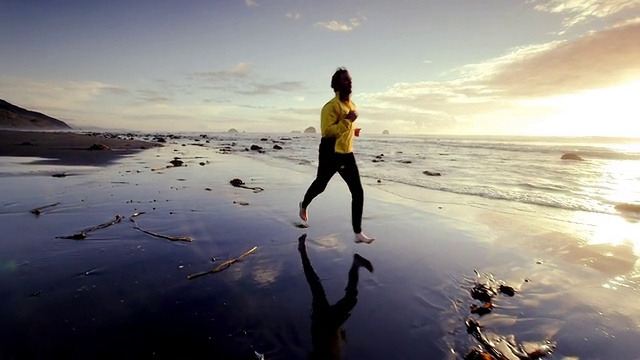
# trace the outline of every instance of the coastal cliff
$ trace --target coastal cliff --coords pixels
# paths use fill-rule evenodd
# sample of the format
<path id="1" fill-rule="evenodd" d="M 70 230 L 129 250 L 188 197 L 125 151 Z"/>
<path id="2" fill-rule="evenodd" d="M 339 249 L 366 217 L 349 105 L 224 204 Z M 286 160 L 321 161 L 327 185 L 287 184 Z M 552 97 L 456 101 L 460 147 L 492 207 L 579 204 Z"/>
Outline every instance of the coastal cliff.
<path id="1" fill-rule="evenodd" d="M 35 130 L 72 129 L 69 125 L 62 121 L 38 112 L 33 111 L 22 108 L 0 99 L 0 129 L 27 130 Z"/>

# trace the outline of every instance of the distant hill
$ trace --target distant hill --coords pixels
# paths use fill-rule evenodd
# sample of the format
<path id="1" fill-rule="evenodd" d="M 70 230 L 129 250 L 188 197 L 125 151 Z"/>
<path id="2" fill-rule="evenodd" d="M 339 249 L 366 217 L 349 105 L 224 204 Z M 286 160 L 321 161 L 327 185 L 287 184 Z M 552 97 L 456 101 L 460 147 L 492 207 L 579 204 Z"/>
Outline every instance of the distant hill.
<path id="1" fill-rule="evenodd" d="M 28 110 L 14 105 L 1 99 L 0 100 L 0 129 L 48 130 L 49 129 L 72 129 L 69 125 L 64 122 L 38 112 Z"/>

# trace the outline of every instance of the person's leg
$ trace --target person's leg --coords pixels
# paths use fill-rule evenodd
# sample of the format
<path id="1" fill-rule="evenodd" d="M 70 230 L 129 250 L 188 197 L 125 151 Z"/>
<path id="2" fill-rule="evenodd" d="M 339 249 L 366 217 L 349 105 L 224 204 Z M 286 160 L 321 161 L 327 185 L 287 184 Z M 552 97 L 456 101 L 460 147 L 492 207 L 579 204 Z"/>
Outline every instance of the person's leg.
<path id="1" fill-rule="evenodd" d="M 338 172 L 346 183 L 351 193 L 352 199 L 352 224 L 353 230 L 356 235 L 355 241 L 369 243 L 375 239 L 368 237 L 362 233 L 362 227 L 361 229 L 364 199 L 364 191 L 361 183 L 359 171 L 353 153 L 348 154 L 339 154 L 343 158 L 340 164 L 344 165 L 339 168 Z"/>
<path id="2" fill-rule="evenodd" d="M 313 199 L 324 191 L 329 182 L 337 170 L 334 153 L 327 151 L 323 151 L 321 147 L 319 157 L 319 161 L 316 178 L 312 183 L 305 194 L 303 201 L 299 205 L 299 212 L 300 218 L 304 221 L 308 221 L 308 217 L 307 208 Z"/>
<path id="3" fill-rule="evenodd" d="M 355 233 L 361 233 L 361 223 L 364 199 L 364 193 L 360 178 L 359 171 L 352 152 L 351 154 L 342 154 L 338 155 L 342 158 L 341 165 L 338 172 L 346 183 L 350 191 L 352 198 L 351 208 L 352 212 L 352 226 Z"/>
<path id="4" fill-rule="evenodd" d="M 312 266 L 306 251 L 306 234 L 303 234 L 298 240 L 298 250 L 301 257 L 304 273 L 312 294 L 312 308 L 315 313 L 321 312 L 329 308 L 329 304 L 325 292 L 318 276 L 315 272 Z"/>
<path id="5" fill-rule="evenodd" d="M 354 254 L 353 261 L 348 274 L 348 282 L 345 291 L 344 297 L 338 301 L 332 306 L 333 314 L 335 316 L 335 320 L 341 325 L 348 318 L 351 311 L 357 303 L 357 296 L 358 294 L 357 287 L 359 279 L 359 268 L 364 267 L 370 272 L 373 272 L 373 266 L 371 262 L 358 254 Z"/>

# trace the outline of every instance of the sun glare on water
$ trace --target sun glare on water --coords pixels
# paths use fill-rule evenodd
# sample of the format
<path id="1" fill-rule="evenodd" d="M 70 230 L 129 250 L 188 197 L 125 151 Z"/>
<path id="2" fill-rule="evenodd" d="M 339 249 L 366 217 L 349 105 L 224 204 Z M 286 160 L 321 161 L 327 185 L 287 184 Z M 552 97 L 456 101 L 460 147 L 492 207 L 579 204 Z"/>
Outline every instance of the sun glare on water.
<path id="1" fill-rule="evenodd" d="M 574 230 L 583 241 L 580 252 L 583 256 L 580 261 L 585 265 L 595 268 L 613 276 L 610 282 L 604 285 L 612 289 L 622 286 L 627 287 L 640 288 L 640 213 L 620 211 L 614 207 L 619 204 L 640 204 L 640 160 L 615 160 L 611 161 L 603 161 L 601 167 L 593 172 L 601 174 L 597 193 L 591 195 L 611 205 L 610 214 L 591 212 L 576 212 L 573 216 L 571 223 L 579 224 Z"/>

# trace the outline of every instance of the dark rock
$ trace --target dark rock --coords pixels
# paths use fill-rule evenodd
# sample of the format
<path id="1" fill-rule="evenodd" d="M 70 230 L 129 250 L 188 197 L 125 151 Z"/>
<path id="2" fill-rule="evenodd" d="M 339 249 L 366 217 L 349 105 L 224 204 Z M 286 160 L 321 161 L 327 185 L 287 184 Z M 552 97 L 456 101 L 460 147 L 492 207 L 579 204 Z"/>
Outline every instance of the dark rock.
<path id="1" fill-rule="evenodd" d="M 508 296 L 512 297 L 514 296 L 516 292 L 514 288 L 513 287 L 501 284 L 500 286 L 499 284 L 499 292 Z"/>
<path id="2" fill-rule="evenodd" d="M 276 144 L 276 145 L 273 146 L 273 149 L 280 150 L 284 149 L 282 147 L 282 146 Z"/>
<path id="3" fill-rule="evenodd" d="M 268 138 L 261 138 L 260 141 L 268 141 Z"/>
<path id="4" fill-rule="evenodd" d="M 183 161 L 178 158 L 179 157 L 174 157 L 174 160 L 170 161 L 170 163 L 174 166 L 178 167 L 183 165 Z"/>
<path id="5" fill-rule="evenodd" d="M 230 180 L 230 184 L 235 187 L 238 187 L 242 185 L 245 185 L 244 181 L 238 178 L 233 178 L 235 179 Z"/>
<path id="6" fill-rule="evenodd" d="M 92 151 L 97 150 L 110 150 L 110 148 L 106 145 L 97 143 L 92 145 L 87 149 Z"/>
<path id="7" fill-rule="evenodd" d="M 441 176 L 441 173 L 437 172 L 427 171 L 423 171 L 423 174 L 430 176 Z"/>
<path id="8" fill-rule="evenodd" d="M 567 154 L 563 154 L 561 157 L 562 160 L 573 160 L 581 161 L 585 160 L 576 154 L 572 153 L 565 153 Z"/>
<path id="9" fill-rule="evenodd" d="M 477 284 L 471 289 L 470 293 L 472 298 L 479 300 L 485 303 L 493 301 L 491 300 L 496 294 L 495 290 L 488 286 L 483 284 Z"/>
<path id="10" fill-rule="evenodd" d="M 615 205 L 615 209 L 619 211 L 626 212 L 631 212 L 640 213 L 640 204 L 618 203 L 620 204 Z"/>
<path id="11" fill-rule="evenodd" d="M 254 151 L 258 150 L 256 151 L 262 150 L 262 147 L 259 146 L 254 144 L 255 145 L 251 145 L 250 150 L 254 150 Z"/>

